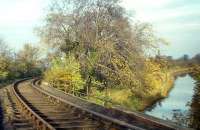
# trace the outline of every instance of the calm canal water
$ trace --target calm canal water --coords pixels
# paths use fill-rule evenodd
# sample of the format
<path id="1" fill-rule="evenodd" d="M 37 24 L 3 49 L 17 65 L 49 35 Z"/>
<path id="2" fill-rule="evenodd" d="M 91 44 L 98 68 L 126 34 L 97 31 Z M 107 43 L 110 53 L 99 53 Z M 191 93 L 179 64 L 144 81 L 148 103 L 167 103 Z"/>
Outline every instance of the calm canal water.
<path id="1" fill-rule="evenodd" d="M 180 125 L 188 127 L 192 127 L 199 130 L 200 128 L 200 87 L 198 83 L 191 77 L 189 75 L 185 75 L 185 76 L 177 78 L 172 89 L 169 94 L 166 98 L 159 101 L 145 111 L 146 114 L 163 119 L 172 121 Z"/>

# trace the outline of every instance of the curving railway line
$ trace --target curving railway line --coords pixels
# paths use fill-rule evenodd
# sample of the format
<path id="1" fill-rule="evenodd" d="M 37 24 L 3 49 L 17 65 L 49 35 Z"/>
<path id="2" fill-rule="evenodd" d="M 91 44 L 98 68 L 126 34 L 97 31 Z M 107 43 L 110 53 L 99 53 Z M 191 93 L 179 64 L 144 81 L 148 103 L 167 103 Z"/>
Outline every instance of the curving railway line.
<path id="1" fill-rule="evenodd" d="M 59 91 L 48 91 L 39 86 L 37 80 L 24 79 L 17 82 L 12 85 L 12 90 L 9 94 L 15 108 L 16 112 L 15 114 L 19 114 L 14 122 L 16 127 L 15 129 L 22 130 L 187 130 L 187 128 L 183 128 L 175 125 L 171 123 L 161 120 L 139 113 L 126 111 L 126 112 L 118 109 L 110 108 L 105 108 L 101 106 L 94 104 L 73 96 L 60 93 Z"/>

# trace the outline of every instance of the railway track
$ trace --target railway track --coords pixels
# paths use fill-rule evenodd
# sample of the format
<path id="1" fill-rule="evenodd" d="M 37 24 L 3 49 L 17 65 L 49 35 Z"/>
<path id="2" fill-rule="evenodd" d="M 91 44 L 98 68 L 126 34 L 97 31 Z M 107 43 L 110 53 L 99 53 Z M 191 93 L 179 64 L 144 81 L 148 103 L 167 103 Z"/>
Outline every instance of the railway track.
<path id="1" fill-rule="evenodd" d="M 32 80 L 22 80 L 15 83 L 12 88 L 12 94 L 16 97 L 17 101 L 16 102 L 16 106 L 18 106 L 19 111 L 28 125 L 30 130 L 34 129 L 41 130 L 187 130 L 185 129 L 169 123 L 165 123 L 162 121 L 158 120 L 151 117 L 147 117 L 139 114 L 131 113 L 126 113 L 122 111 L 118 110 L 110 109 L 78 99 L 69 95 L 64 95 L 56 93 L 51 93 L 41 89 L 41 88 L 34 84 L 30 85 Z M 35 83 L 36 79 L 33 83 Z"/>
<path id="2" fill-rule="evenodd" d="M 27 115 L 22 115 L 24 114 L 20 112 L 20 108 L 21 106 L 15 102 L 17 102 L 17 101 L 16 97 L 14 95 L 10 95 L 12 94 L 7 90 L 6 91 L 6 95 L 7 93 L 8 100 L 13 111 L 12 112 L 11 128 L 3 128 L 6 129 L 23 130 L 36 130 L 36 129 L 30 119 L 25 118 L 26 116 Z"/>

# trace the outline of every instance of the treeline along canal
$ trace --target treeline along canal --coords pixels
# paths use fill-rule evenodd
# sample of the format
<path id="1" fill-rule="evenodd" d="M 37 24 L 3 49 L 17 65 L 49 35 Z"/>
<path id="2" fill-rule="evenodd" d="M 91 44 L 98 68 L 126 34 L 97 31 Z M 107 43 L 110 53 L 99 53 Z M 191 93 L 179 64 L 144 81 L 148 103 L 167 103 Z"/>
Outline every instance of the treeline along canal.
<path id="1" fill-rule="evenodd" d="M 172 89 L 167 97 L 158 101 L 153 105 L 145 110 L 145 113 L 159 118 L 172 121 L 180 125 L 195 129 L 200 130 L 200 81 L 195 80 L 192 76 L 188 75 L 183 75 L 185 76 L 179 76 L 175 81 L 174 85 Z"/>

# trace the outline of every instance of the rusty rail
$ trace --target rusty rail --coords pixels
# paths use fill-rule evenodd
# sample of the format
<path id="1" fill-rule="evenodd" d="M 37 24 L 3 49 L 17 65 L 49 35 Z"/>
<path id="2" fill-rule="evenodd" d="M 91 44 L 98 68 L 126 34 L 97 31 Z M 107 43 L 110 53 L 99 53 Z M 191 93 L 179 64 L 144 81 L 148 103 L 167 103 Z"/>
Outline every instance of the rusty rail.
<path id="1" fill-rule="evenodd" d="M 52 127 L 49 123 L 44 120 L 37 114 L 27 105 L 23 99 L 23 98 L 20 94 L 17 88 L 17 85 L 21 82 L 26 81 L 24 80 L 28 80 L 29 79 L 25 79 L 15 82 L 12 89 L 14 94 L 17 98 L 18 102 L 17 102 L 21 107 L 21 111 L 25 116 L 26 114 L 26 118 L 28 115 L 28 118 L 32 120 L 33 123 L 37 129 L 38 130 L 56 130 L 56 129 Z"/>

